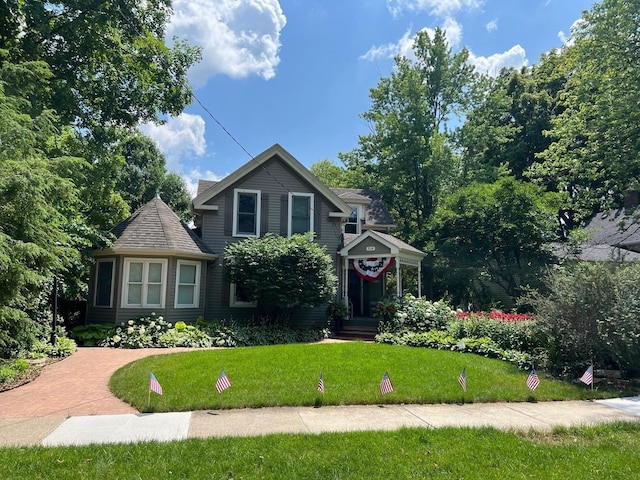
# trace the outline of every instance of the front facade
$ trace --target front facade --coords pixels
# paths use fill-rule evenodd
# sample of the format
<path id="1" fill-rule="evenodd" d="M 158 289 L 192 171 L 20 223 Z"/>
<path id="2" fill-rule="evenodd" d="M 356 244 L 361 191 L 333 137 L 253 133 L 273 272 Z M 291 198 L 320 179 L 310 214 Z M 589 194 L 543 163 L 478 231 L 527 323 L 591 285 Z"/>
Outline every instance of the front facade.
<path id="1" fill-rule="evenodd" d="M 396 271 L 398 280 L 396 294 L 403 291 L 401 269 L 409 267 L 419 270 L 424 254 L 389 234 L 394 225 L 388 211 L 375 192 L 355 189 L 330 189 L 277 143 L 219 182 L 201 181 L 192 205 L 199 237 L 190 232 L 189 249 L 183 244 L 177 249 L 165 248 L 162 253 L 147 242 L 144 252 L 131 250 L 132 239 L 128 239 L 126 251 L 117 244 L 129 235 L 130 218 L 113 231 L 119 237 L 112 248 L 96 252 L 97 263 L 93 273 L 93 288 L 88 317 L 89 322 L 121 321 L 153 311 L 173 320 L 194 321 L 200 316 L 209 321 L 216 319 L 256 320 L 257 311 L 253 304 L 243 301 L 242 287 L 223 281 L 224 248 L 227 244 L 253 237 L 260 237 L 269 232 L 288 237 L 296 233 L 313 232 L 314 241 L 324 246 L 333 259 L 339 282 L 339 301 L 348 304 L 353 315 L 370 317 L 372 304 L 387 293 L 382 279 L 385 271 Z M 299 313 L 295 323 L 301 325 L 326 325 L 327 307 L 322 306 Z M 105 290 L 110 273 L 115 294 L 110 296 L 111 308 L 103 306 L 108 300 Z M 159 274 L 166 275 L 164 281 L 156 281 Z M 182 304 L 191 300 L 190 309 Z M 182 232 L 174 225 L 173 232 Z M 165 301 L 159 302 L 158 294 Z"/>

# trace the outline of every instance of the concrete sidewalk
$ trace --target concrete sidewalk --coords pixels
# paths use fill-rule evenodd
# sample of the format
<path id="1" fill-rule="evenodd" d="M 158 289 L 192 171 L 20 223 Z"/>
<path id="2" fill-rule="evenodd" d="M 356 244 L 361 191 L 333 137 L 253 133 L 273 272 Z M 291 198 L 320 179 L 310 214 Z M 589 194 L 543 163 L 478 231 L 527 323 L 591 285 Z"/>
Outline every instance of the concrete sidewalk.
<path id="1" fill-rule="evenodd" d="M 0 446 L 30 446 L 35 445 L 54 446 L 184 440 L 188 438 L 198 438 L 232 436 L 255 436 L 276 433 L 301 433 L 342 432 L 366 430 L 393 430 L 405 427 L 436 428 L 447 427 L 479 427 L 490 426 L 504 430 L 525 430 L 532 429 L 548 431 L 557 426 L 584 426 L 619 421 L 640 423 L 640 397 L 594 401 L 565 401 L 561 402 L 468 404 L 336 406 L 310 407 L 292 407 L 141 414 L 97 415 L 87 416 L 0 419 Z"/>

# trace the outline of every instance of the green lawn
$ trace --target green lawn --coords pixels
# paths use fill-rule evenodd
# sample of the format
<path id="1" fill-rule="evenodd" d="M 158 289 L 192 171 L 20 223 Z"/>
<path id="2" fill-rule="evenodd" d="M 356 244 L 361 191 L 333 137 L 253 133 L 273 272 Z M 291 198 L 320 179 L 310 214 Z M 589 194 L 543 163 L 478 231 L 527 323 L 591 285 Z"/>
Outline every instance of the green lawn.
<path id="1" fill-rule="evenodd" d="M 195 439 L 180 442 L 45 448 L 0 448 L 0 467 L 6 480 L 59 479 L 128 479 L 151 480 L 172 478 L 185 479 L 420 479 L 428 478 L 470 479 L 581 479 L 639 479 L 640 465 L 640 423 L 557 430 L 554 434 L 526 433 L 507 433 L 488 428 L 478 429 L 407 429 L 391 432 L 328 433 L 319 435 L 275 435 L 247 438 Z"/>
<path id="2" fill-rule="evenodd" d="M 350 342 L 342 343 L 302 344 L 198 351 L 149 357 L 130 364 L 117 371 L 109 384 L 115 394 L 141 411 L 173 411 L 272 406 L 326 404 L 431 403 L 516 401 L 541 401 L 612 397 L 615 392 L 593 391 L 583 385 L 574 385 L 549 378 L 539 373 L 541 384 L 533 393 L 525 384 L 527 373 L 505 362 L 473 354 L 389 345 Z M 215 388 L 215 382 L 223 367 L 232 382 L 232 387 L 219 394 Z M 151 394 L 149 404 L 148 381 L 151 370 L 163 387 L 163 396 Z M 382 396 L 379 392 L 379 385 L 385 371 L 389 373 L 395 392 Z M 457 380 L 463 367 L 467 372 L 467 394 L 463 393 Z M 324 374 L 325 394 L 321 395 L 316 389 L 321 370 Z"/>

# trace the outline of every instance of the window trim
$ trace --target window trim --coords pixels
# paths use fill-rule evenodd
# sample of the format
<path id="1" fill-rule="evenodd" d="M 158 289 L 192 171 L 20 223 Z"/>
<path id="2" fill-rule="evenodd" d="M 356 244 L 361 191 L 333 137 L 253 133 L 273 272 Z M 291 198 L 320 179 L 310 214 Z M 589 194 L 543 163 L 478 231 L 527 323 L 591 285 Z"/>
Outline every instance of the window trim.
<path id="1" fill-rule="evenodd" d="M 201 262 L 186 260 L 178 260 L 176 267 L 175 293 L 174 304 L 175 309 L 192 308 L 199 308 L 200 304 L 199 301 L 201 278 Z M 180 270 L 182 265 L 196 266 L 195 279 L 195 284 L 193 284 L 194 290 L 194 296 L 193 294 L 194 303 L 190 304 L 182 304 L 178 303 L 179 298 L 180 276 Z M 183 284 L 186 285 L 191 286 L 191 284 Z"/>
<path id="2" fill-rule="evenodd" d="M 113 308 L 114 300 L 115 282 L 116 260 L 117 259 L 113 258 L 103 259 L 97 259 L 96 263 L 94 293 L 93 303 L 94 307 L 99 308 Z M 98 296 L 99 274 L 99 265 L 102 263 L 111 263 L 112 267 L 110 284 L 109 305 L 97 305 Z"/>
<path id="3" fill-rule="evenodd" d="M 355 234 L 360 235 L 362 232 L 362 220 L 361 213 L 364 213 L 364 209 L 362 205 L 356 204 L 358 205 L 350 204 L 349 206 L 356 211 L 356 222 L 351 222 L 349 221 L 351 217 L 347 218 L 347 220 L 344 225 L 345 226 L 344 231 L 346 233 L 346 225 L 356 225 L 356 230 Z"/>
<path id="4" fill-rule="evenodd" d="M 236 283 L 230 283 L 230 291 L 229 306 L 235 308 L 255 308 L 257 305 L 253 302 L 245 302 L 236 300 Z"/>
<path id="5" fill-rule="evenodd" d="M 122 300 L 121 304 L 123 308 L 165 308 L 166 299 L 168 260 L 160 258 L 125 258 L 123 265 Z M 148 291 L 148 269 L 150 263 L 160 263 L 162 267 L 160 299 L 160 304 L 150 304 L 146 303 Z M 128 298 L 128 293 L 130 269 L 131 263 L 143 263 L 141 300 L 141 304 L 130 304 L 127 302 Z"/>
<path id="6" fill-rule="evenodd" d="M 314 200 L 314 193 L 289 192 L 288 197 L 288 229 L 287 227 L 288 237 L 290 237 L 294 234 L 292 233 L 293 215 L 293 197 L 305 197 L 309 198 L 309 230 L 306 232 L 296 232 L 299 233 L 305 233 L 314 232 L 314 207 L 315 209 Z"/>
<path id="7" fill-rule="evenodd" d="M 261 190 L 245 189 L 234 189 L 233 216 L 233 222 L 232 235 L 235 237 L 260 237 L 261 205 Z M 255 194 L 256 196 L 255 230 L 255 234 L 238 232 L 238 221 L 239 195 L 241 194 Z"/>

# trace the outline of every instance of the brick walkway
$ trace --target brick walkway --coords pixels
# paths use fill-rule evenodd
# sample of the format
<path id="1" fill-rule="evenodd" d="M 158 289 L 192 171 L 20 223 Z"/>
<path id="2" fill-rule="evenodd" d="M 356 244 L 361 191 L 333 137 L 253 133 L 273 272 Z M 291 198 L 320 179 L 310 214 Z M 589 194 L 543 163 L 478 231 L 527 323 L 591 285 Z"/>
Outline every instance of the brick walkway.
<path id="1" fill-rule="evenodd" d="M 78 416 L 112 414 L 137 413 L 135 409 L 113 396 L 108 387 L 109 378 L 118 368 L 138 359 L 152 355 L 172 353 L 190 350 L 181 348 L 163 349 L 130 349 L 93 348 L 83 347 L 69 357 L 43 368 L 40 376 L 30 383 L 8 391 L 0 393 L 0 419 L 58 416 Z"/>

